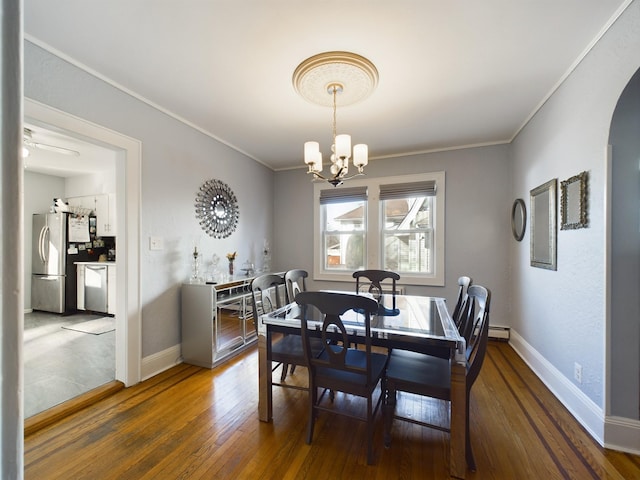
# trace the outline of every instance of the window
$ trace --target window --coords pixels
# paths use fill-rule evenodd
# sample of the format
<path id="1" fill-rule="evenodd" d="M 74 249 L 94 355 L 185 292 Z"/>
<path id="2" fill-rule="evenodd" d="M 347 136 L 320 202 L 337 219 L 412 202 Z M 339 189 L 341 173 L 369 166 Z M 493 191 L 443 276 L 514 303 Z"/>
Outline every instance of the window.
<path id="1" fill-rule="evenodd" d="M 321 215 L 322 240 L 321 245 L 323 270 L 328 271 L 352 271 L 363 268 L 366 263 L 365 236 L 367 229 L 367 186 L 363 187 L 345 188 L 340 189 L 336 188 L 321 190 L 319 199 Z"/>
<path id="2" fill-rule="evenodd" d="M 444 171 L 426 174 L 394 177 L 351 180 L 347 185 L 336 187 L 320 183 L 315 184 L 315 249 L 314 278 L 325 280 L 353 281 L 351 274 L 356 270 L 366 268 L 392 270 L 401 274 L 401 283 L 421 285 L 444 285 Z"/>

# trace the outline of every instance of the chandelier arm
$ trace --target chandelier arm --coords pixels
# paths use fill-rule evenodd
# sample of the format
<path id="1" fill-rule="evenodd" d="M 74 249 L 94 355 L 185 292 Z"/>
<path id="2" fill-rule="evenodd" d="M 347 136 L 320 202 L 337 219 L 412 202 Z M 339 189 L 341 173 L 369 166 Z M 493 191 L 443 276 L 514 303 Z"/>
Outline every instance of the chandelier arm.
<path id="1" fill-rule="evenodd" d="M 345 177 L 341 177 L 339 178 L 343 181 L 352 179 L 359 176 L 363 176 L 366 174 L 362 171 L 354 174 L 350 176 Z"/>

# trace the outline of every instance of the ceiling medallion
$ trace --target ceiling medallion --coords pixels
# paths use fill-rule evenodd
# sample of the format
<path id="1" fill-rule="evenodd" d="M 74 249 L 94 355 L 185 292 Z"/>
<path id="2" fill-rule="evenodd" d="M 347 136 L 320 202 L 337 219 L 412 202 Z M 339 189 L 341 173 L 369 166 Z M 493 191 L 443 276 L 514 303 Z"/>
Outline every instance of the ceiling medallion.
<path id="1" fill-rule="evenodd" d="M 200 188 L 196 196 L 195 206 L 196 210 L 196 216 L 203 230 L 212 237 L 220 239 L 230 236 L 235 230 L 238 222 L 239 210 L 236 196 L 227 184 L 219 180 L 212 179 L 205 182 Z"/>
<path id="2" fill-rule="evenodd" d="M 297 92 L 304 98 L 312 103 L 328 107 L 332 106 L 332 97 L 326 94 L 330 86 L 336 84 L 341 86 L 343 90 L 337 100 L 337 106 L 351 105 L 367 98 L 376 88 L 378 81 L 378 71 L 371 61 L 359 55 L 349 52 L 333 51 L 315 55 L 303 61 L 295 70 L 293 76 L 293 85 Z"/>
<path id="3" fill-rule="evenodd" d="M 322 53 L 311 57 L 302 62 L 295 70 L 293 76 L 293 85 L 297 92 L 308 101 L 323 106 L 332 106 L 333 112 L 330 176 L 326 177 L 321 174 L 323 164 L 318 142 L 309 141 L 304 144 L 304 161 L 314 178 L 327 181 L 335 187 L 353 177 L 364 174 L 364 168 L 368 163 L 368 146 L 364 144 L 355 145 L 352 152 L 350 135 L 337 134 L 337 105 L 344 106 L 356 103 L 368 97 L 378 84 L 378 70 L 368 59 L 354 53 L 334 51 Z M 352 158 L 357 171 L 354 175 L 348 176 L 349 159 Z"/>

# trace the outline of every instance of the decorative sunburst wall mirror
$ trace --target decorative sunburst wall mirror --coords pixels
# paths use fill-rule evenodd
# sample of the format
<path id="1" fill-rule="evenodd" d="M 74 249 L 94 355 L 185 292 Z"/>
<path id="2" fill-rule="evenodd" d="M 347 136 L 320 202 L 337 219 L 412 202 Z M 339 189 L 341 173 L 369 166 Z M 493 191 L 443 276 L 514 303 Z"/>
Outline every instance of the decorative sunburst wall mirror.
<path id="1" fill-rule="evenodd" d="M 219 180 L 212 179 L 205 182 L 200 188 L 196 196 L 195 206 L 196 210 L 196 216 L 203 230 L 212 237 L 217 238 L 225 238 L 231 235 L 235 230 L 238 222 L 239 210 L 236 196 L 227 184 Z"/>

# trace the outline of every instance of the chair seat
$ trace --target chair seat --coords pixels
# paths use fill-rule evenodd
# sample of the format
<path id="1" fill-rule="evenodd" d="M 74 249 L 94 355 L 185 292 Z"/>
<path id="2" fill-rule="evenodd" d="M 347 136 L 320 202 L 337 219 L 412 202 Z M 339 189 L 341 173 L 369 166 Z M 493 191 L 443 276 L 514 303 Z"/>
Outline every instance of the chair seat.
<path id="1" fill-rule="evenodd" d="M 395 384 L 395 389 L 421 395 L 430 396 L 446 400 L 450 400 L 450 361 L 446 359 L 424 354 L 409 351 L 393 350 L 389 357 L 386 374 L 387 382 Z"/>
<path id="2" fill-rule="evenodd" d="M 431 356 L 438 357 L 444 359 L 449 359 L 451 355 L 451 351 L 448 347 L 430 346 L 422 349 L 422 353 Z M 415 353 L 415 352 L 405 350 L 397 349 L 392 349 L 395 355 L 411 355 Z"/>
<path id="3" fill-rule="evenodd" d="M 272 343 L 272 361 L 281 362 L 288 364 L 305 365 L 306 361 L 304 355 L 302 339 L 301 335 L 293 334 L 287 334 L 279 340 Z M 324 350 L 322 342 L 320 339 L 311 339 L 311 348 L 313 356 L 318 357 Z"/>
<path id="4" fill-rule="evenodd" d="M 350 367 L 363 369 L 363 373 L 359 373 L 322 367 L 320 366 L 316 367 L 316 383 L 318 387 L 330 388 L 361 396 L 367 396 L 372 389 L 377 385 L 378 381 L 382 376 L 388 359 L 387 355 L 378 353 L 371 353 L 371 376 L 373 383 L 369 383 L 365 372 L 367 360 L 365 351 L 354 349 L 347 349 L 345 364 Z M 328 359 L 328 354 L 324 351 L 319 358 L 322 359 Z M 332 345 L 328 348 L 334 348 Z"/>

